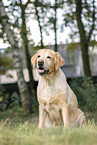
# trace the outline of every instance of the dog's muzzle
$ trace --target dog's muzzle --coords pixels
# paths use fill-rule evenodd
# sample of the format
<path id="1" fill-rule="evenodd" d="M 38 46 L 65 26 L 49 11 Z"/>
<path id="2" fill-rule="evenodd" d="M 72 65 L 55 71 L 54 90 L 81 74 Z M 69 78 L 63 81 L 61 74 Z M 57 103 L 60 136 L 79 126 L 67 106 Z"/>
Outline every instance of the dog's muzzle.
<path id="1" fill-rule="evenodd" d="M 38 63 L 38 71 L 40 75 L 48 74 L 49 70 L 44 69 L 43 64 L 44 66 L 44 61 L 43 60 L 39 60 Z"/>

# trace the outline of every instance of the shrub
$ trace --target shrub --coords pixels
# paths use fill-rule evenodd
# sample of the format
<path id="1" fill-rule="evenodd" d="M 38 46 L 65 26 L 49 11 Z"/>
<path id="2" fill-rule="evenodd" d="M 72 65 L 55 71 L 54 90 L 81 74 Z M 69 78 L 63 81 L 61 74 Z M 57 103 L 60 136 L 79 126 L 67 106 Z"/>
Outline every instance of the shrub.
<path id="1" fill-rule="evenodd" d="M 0 84 L 0 111 L 4 111 L 6 109 L 7 99 L 6 100 L 5 102 L 4 99 L 4 98 L 8 98 L 8 93 L 6 96 L 4 93 L 5 90 L 3 86 Z"/>
<path id="2" fill-rule="evenodd" d="M 72 89 L 75 93 L 77 97 L 79 105 L 79 107 L 83 110 L 92 111 L 96 111 L 97 109 L 97 85 L 94 85 L 92 79 L 90 78 L 85 77 L 85 78 L 80 79 L 76 79 L 72 80 L 70 84 Z"/>
<path id="3" fill-rule="evenodd" d="M 10 103 L 9 108 L 13 108 L 14 106 L 18 106 L 19 104 L 19 96 L 15 91 L 10 97 Z"/>
<path id="4" fill-rule="evenodd" d="M 3 86 L 1 84 L 0 87 L 0 111 L 2 111 L 6 110 L 10 108 L 14 108 L 12 107 L 17 106 L 19 105 L 19 95 L 15 92 L 10 96 L 9 94 L 5 94 L 5 90 Z"/>

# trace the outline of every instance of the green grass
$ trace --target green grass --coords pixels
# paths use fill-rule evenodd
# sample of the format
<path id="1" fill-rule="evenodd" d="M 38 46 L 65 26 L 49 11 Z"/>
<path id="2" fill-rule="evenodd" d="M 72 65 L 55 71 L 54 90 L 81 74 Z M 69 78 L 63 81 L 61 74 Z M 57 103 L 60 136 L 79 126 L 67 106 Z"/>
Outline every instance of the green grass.
<path id="1" fill-rule="evenodd" d="M 69 128 L 63 129 L 63 126 L 59 127 L 44 129 L 39 129 L 38 126 L 38 116 L 28 115 L 30 116 L 25 116 L 22 114 L 22 110 L 20 114 L 16 112 L 6 111 L 8 112 L 0 112 L 0 145 L 97 145 L 97 126 L 96 121 L 88 121 L 87 125 L 81 128 Z"/>

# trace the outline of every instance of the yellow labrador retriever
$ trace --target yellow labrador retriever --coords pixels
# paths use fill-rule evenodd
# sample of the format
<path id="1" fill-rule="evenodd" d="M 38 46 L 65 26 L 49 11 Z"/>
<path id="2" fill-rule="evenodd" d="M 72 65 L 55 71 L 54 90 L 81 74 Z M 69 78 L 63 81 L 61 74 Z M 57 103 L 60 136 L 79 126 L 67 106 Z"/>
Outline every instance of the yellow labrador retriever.
<path id="1" fill-rule="evenodd" d="M 66 78 L 64 74 L 61 70 L 60 68 L 65 62 L 64 60 L 58 52 L 55 52 L 49 49 L 40 49 L 31 59 L 33 66 L 34 69 L 36 67 L 39 74 L 39 81 L 37 90 L 37 94 L 39 103 L 39 126 L 40 128 L 45 126 L 46 127 L 52 127 L 56 125 L 60 125 L 63 121 L 64 125 L 64 127 L 69 126 L 80 126 L 84 123 L 85 119 L 84 113 L 79 109 L 78 110 L 78 105 L 77 100 L 75 95 L 67 83 Z"/>

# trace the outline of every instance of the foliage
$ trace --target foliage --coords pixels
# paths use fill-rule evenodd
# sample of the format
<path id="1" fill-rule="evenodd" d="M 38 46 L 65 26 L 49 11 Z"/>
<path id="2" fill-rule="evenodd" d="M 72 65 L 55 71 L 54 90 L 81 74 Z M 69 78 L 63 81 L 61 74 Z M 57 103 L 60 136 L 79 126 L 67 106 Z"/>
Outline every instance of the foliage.
<path id="1" fill-rule="evenodd" d="M 13 67 L 13 60 L 6 56 L 1 56 L 1 52 L 0 54 L 0 75 L 3 74 L 5 74 L 7 70 Z"/>
<path id="2" fill-rule="evenodd" d="M 96 21 L 97 17 L 96 12 L 97 14 L 96 0 L 89 0 L 91 1 L 85 0 L 75 0 L 71 1 L 67 0 L 66 3 L 67 9 L 64 9 L 64 21 L 66 28 L 68 25 L 71 29 L 71 33 L 70 36 L 73 41 L 77 39 L 80 43 L 80 46 L 82 54 L 83 67 L 85 76 L 90 77 L 91 75 L 91 71 L 89 57 L 89 43 L 94 41 L 95 43 L 95 39 L 96 31 L 94 30 L 97 30 L 97 25 Z"/>
<path id="3" fill-rule="evenodd" d="M 19 106 L 19 96 L 15 91 L 10 97 L 10 103 L 9 108 L 13 108 L 14 107 Z"/>
<path id="4" fill-rule="evenodd" d="M 4 92 L 5 91 L 4 87 L 0 84 L 0 111 L 4 111 L 6 108 L 6 104 L 8 103 L 7 99 L 8 101 L 8 93 L 6 96 Z"/>
<path id="5" fill-rule="evenodd" d="M 12 108 L 16 106 L 19 106 L 19 95 L 15 92 L 10 96 L 9 94 L 5 94 L 5 90 L 3 86 L 1 84 L 0 86 L 0 111 L 2 111 L 6 110 L 10 108 Z"/>
<path id="6" fill-rule="evenodd" d="M 97 84 L 95 85 L 94 86 L 93 82 L 91 78 L 87 78 L 87 77 L 85 78 L 72 80 L 71 84 L 71 88 L 72 88 L 76 95 L 78 100 L 79 106 L 82 110 L 96 112 L 97 110 Z"/>
<path id="7" fill-rule="evenodd" d="M 31 112 L 31 107 L 30 103 L 31 104 L 29 100 L 30 100 L 30 92 L 28 88 L 27 83 L 25 81 L 23 72 L 22 67 L 20 55 L 19 50 L 19 44 L 15 36 L 13 31 L 13 27 L 11 25 L 8 20 L 9 20 L 9 19 L 6 14 L 5 10 L 5 6 L 3 5 L 3 1 L 0 1 L 0 17 L 2 22 L 3 28 L 4 26 L 4 31 L 5 31 L 8 37 L 9 42 L 13 51 L 12 53 L 14 58 L 13 61 L 14 59 L 14 66 L 16 70 L 17 76 L 18 85 L 20 93 L 22 100 L 21 98 L 22 103 L 22 107 L 24 108 L 25 113 Z"/>
<path id="8" fill-rule="evenodd" d="M 97 12 L 96 7 L 96 1 L 94 0 L 89 0 L 91 1 L 85 0 L 86 1 L 80 0 L 79 1 L 79 3 L 82 5 L 78 6 L 76 0 L 71 0 L 73 1 L 69 0 L 67 1 L 65 0 L 64 8 L 64 21 L 66 28 L 67 26 L 70 27 L 71 31 L 71 33 L 69 35 L 72 37 L 70 38 L 74 38 L 75 34 L 76 36 L 75 38 L 79 37 L 78 34 L 79 36 L 78 32 L 79 34 L 79 29 L 77 25 L 77 21 L 76 14 L 79 12 L 77 11 L 76 10 L 77 6 L 81 14 L 81 18 L 79 19 L 81 19 L 84 31 L 88 38 L 89 31 L 91 31 L 92 27 L 93 27 L 94 30 L 96 30 L 97 28 L 96 22 L 96 18 L 97 16 L 95 16 L 93 15 Z M 93 35 L 94 37 L 92 39 L 94 38 L 95 40 L 95 33 L 97 32 L 93 31 L 95 32 L 91 33 L 91 35 Z M 95 22 L 95 26 L 94 28 L 93 26 L 94 24 L 93 25 L 94 21 Z M 66 6 L 67 8 L 66 10 L 65 8 Z"/>
<path id="9" fill-rule="evenodd" d="M 72 51 L 77 48 L 78 48 L 79 44 L 79 43 L 72 42 L 69 44 L 68 45 L 66 48 L 67 50 L 71 50 Z"/>

